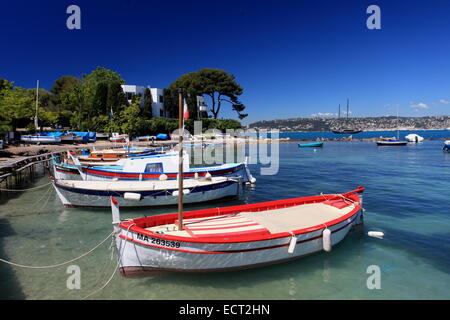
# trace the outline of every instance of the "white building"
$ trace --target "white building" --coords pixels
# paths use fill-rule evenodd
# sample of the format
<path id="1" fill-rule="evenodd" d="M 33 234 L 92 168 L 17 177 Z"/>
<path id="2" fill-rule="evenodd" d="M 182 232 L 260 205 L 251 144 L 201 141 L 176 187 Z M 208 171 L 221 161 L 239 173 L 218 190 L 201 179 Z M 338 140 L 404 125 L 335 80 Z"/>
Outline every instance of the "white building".
<path id="1" fill-rule="evenodd" d="M 164 106 L 164 98 L 163 89 L 147 87 L 143 86 L 131 85 L 122 85 L 123 92 L 124 92 L 129 103 L 131 103 L 133 95 L 140 95 L 141 97 L 140 105 L 143 106 L 144 100 L 144 95 L 146 88 L 149 88 L 151 93 L 152 99 L 152 117 L 166 117 L 170 114 L 166 114 Z M 205 100 L 203 96 L 197 96 L 197 108 L 198 116 L 203 117 L 207 117 L 207 106 Z"/>
<path id="2" fill-rule="evenodd" d="M 146 88 L 149 88 L 151 93 L 152 99 L 152 117 L 162 117 L 166 116 L 165 114 L 163 96 L 163 89 L 155 88 L 151 88 L 150 86 L 144 87 L 146 86 L 128 85 L 122 85 L 122 89 L 129 103 L 131 103 L 133 95 L 140 95 L 141 97 L 140 104 L 142 108 L 144 101 L 144 95 Z"/>

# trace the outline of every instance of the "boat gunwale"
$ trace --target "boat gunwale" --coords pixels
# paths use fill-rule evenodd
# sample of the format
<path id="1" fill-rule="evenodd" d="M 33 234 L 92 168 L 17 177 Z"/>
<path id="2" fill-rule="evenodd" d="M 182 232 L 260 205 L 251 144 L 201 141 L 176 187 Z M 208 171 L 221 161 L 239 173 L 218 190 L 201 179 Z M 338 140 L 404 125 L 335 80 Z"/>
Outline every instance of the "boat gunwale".
<path id="1" fill-rule="evenodd" d="M 342 194 L 335 194 L 311 196 L 279 200 L 270 201 L 253 204 L 249 204 L 189 211 L 184 213 L 184 218 L 193 218 L 212 217 L 218 215 L 230 215 L 242 212 L 257 212 L 284 208 L 313 203 L 321 203 L 327 200 L 335 198 L 342 195 L 354 201 L 355 208 L 348 213 L 338 218 L 310 227 L 265 235 L 251 235 L 233 236 L 229 238 L 216 236 L 199 238 L 161 234 L 145 229 L 154 226 L 174 223 L 178 217 L 178 213 L 171 213 L 159 215 L 136 218 L 121 222 L 118 226 L 124 231 L 130 231 L 156 238 L 189 243 L 234 243 L 264 241 L 296 235 L 310 233 L 326 228 L 334 226 L 357 214 L 362 208 L 359 196 L 355 193 L 361 193 L 365 190 L 361 185 L 358 189 Z"/>

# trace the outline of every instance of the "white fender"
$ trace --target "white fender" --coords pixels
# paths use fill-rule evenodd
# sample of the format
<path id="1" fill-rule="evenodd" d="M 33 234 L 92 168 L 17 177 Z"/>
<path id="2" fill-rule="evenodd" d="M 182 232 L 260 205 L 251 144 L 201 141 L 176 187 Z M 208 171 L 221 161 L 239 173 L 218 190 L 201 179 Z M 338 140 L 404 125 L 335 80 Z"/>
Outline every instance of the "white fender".
<path id="1" fill-rule="evenodd" d="M 368 236 L 373 237 L 380 239 L 383 239 L 384 235 L 384 233 L 380 231 L 369 231 L 368 234 Z"/>
<path id="2" fill-rule="evenodd" d="M 327 227 L 323 232 L 323 248 L 325 251 L 330 252 L 332 248 L 331 241 L 331 232 Z"/>
<path id="3" fill-rule="evenodd" d="M 120 215 L 119 205 L 116 199 L 114 199 L 111 195 L 110 199 L 111 203 L 112 221 L 113 226 L 114 224 L 114 228 L 117 232 L 119 230 L 118 226 L 120 223 L 121 222 Z"/>
<path id="4" fill-rule="evenodd" d="M 123 197 L 125 198 L 123 199 L 130 200 L 134 200 L 138 201 L 141 200 L 141 194 L 137 193 L 127 192 L 125 192 Z"/>
<path id="5" fill-rule="evenodd" d="M 178 197 L 179 193 L 179 192 L 180 191 L 176 190 L 172 192 L 172 196 L 177 197 Z M 190 190 L 188 189 L 183 189 L 183 195 L 186 195 L 190 193 Z"/>
<path id="6" fill-rule="evenodd" d="M 162 174 L 159 176 L 159 180 L 162 181 L 167 180 L 168 177 L 166 176 L 168 175 Z"/>
<path id="7" fill-rule="evenodd" d="M 297 237 L 294 235 L 292 235 L 289 246 L 288 251 L 288 253 L 292 254 L 294 252 L 296 245 L 297 241 Z"/>

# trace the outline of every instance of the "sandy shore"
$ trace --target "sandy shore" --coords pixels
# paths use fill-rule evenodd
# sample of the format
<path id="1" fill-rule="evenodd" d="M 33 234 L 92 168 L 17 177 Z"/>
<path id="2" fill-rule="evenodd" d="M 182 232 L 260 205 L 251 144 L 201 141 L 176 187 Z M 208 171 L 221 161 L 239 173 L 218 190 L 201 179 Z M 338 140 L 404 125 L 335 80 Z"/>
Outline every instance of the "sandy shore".
<path id="1" fill-rule="evenodd" d="M 92 150 L 92 148 L 100 149 L 113 148 L 121 148 L 125 146 L 125 143 L 112 143 L 106 140 L 100 140 L 92 143 L 78 144 L 38 145 L 34 144 L 7 145 L 3 150 L 0 150 L 0 160 L 22 157 L 32 156 L 46 153 L 63 152 L 69 150 L 77 150 L 88 149 Z M 248 137 L 244 138 L 212 139 L 203 139 L 203 143 L 210 144 L 235 143 L 237 144 L 250 143 L 250 144 L 264 142 L 264 143 L 306 141 L 359 141 L 374 142 L 380 138 L 357 139 L 345 137 L 330 139 L 319 139 L 315 140 L 307 139 L 291 139 L 287 138 L 273 139 L 257 139 L 253 137 Z M 137 147 L 153 147 L 172 146 L 178 143 L 178 141 L 169 140 L 167 141 L 153 141 L 155 142 L 144 141 L 140 142 L 132 141 L 130 145 Z M 190 143 L 195 144 L 202 143 L 201 141 L 185 140 L 186 145 Z M 433 139 L 424 139 L 427 140 L 435 140 Z M 446 140 L 444 139 L 435 139 L 438 140 Z"/>

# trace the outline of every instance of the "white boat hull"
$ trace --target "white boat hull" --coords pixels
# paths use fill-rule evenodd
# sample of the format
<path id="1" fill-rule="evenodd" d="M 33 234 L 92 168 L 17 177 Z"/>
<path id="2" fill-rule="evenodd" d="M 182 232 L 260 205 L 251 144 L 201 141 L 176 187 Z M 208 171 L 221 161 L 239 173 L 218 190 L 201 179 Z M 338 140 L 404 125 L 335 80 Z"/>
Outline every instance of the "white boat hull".
<path id="1" fill-rule="evenodd" d="M 46 136 L 22 136 L 21 139 L 21 141 L 31 143 L 38 143 L 42 144 L 47 143 L 51 144 L 52 143 L 59 143 L 61 142 L 61 138 L 60 137 Z"/>
<path id="2" fill-rule="evenodd" d="M 116 238 L 116 243 L 119 256 L 119 264 L 122 275 L 140 274 L 144 272 L 163 271 L 198 272 L 229 271 L 257 267 L 296 259 L 314 253 L 322 251 L 323 247 L 322 229 L 308 233 L 298 235 L 295 248 L 292 254 L 288 252 L 291 236 L 269 240 L 249 242 L 223 243 L 200 243 L 163 240 L 123 229 L 121 229 Z M 350 230 L 358 221 L 362 214 L 361 209 L 357 214 L 329 228 L 331 232 L 331 244 L 334 246 L 343 240 Z"/>
<path id="3" fill-rule="evenodd" d="M 163 190 L 148 190 L 141 192 L 126 189 L 120 190 L 111 190 L 107 188 L 104 190 L 82 190 L 59 185 L 56 181 L 53 185 L 58 195 L 64 206 L 69 207 L 110 207 L 110 196 L 116 197 L 121 207 L 146 207 L 157 206 L 174 205 L 178 204 L 178 197 L 171 194 L 178 188 Z M 210 186 L 196 186 L 189 188 L 189 193 L 183 195 L 183 204 L 196 203 L 215 200 L 238 195 L 240 191 L 239 184 L 233 181 L 223 179 L 223 182 Z M 141 195 L 140 200 L 135 200 L 127 199 L 123 196 L 126 192 L 137 193 Z"/>

